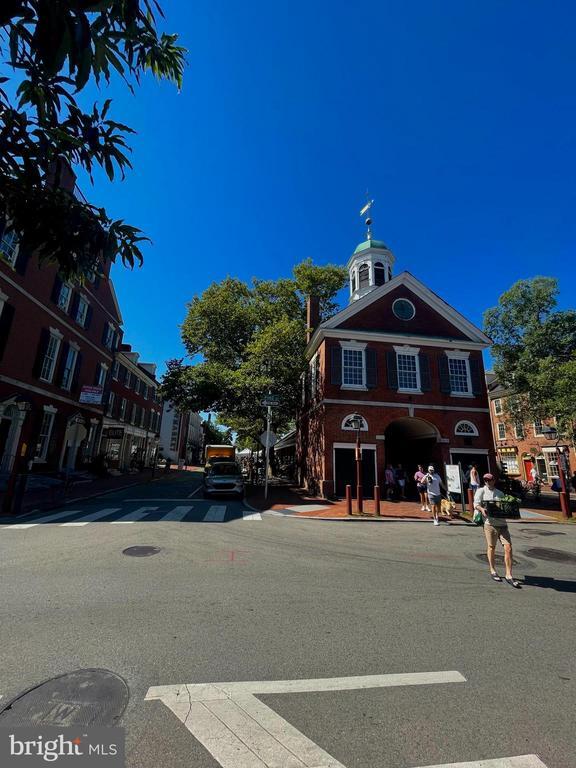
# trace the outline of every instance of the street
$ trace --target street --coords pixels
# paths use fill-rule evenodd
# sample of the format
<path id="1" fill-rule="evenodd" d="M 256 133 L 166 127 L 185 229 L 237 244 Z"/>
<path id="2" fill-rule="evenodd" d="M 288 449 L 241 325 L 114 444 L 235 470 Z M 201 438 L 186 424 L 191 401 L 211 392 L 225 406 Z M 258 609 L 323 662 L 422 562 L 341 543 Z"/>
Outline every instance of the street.
<path id="1" fill-rule="evenodd" d="M 576 672 L 574 658 L 575 526 L 522 522 L 511 527 L 521 591 L 489 580 L 482 529 L 460 524 L 435 528 L 426 522 L 335 522 L 255 513 L 237 499 L 202 499 L 199 473 L 188 473 L 109 494 L 67 508 L 0 523 L 0 575 L 3 589 L 0 658 L 0 705 L 48 679 L 78 669 L 108 669 L 125 679 L 131 695 L 120 724 L 126 729 L 129 768 L 229 768 L 323 766 L 354 768 L 411 768 L 457 764 L 481 768 L 573 768 L 576 742 L 573 720 Z M 147 546 L 160 549 L 147 557 L 129 557 L 122 550 Z"/>

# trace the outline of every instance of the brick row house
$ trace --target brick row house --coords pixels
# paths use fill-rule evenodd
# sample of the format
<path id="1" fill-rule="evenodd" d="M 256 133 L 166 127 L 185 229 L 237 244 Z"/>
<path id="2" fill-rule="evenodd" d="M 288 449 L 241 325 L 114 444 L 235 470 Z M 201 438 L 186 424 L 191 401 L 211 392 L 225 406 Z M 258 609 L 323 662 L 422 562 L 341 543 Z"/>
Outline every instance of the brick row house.
<path id="1" fill-rule="evenodd" d="M 303 379 L 303 404 L 298 420 L 296 453 L 300 484 L 326 497 L 343 495 L 347 484 L 355 486 L 355 433 L 350 418 L 356 413 L 362 417 L 361 443 L 364 492 L 368 495 L 376 482 L 383 487 L 385 466 L 402 464 L 411 478 L 419 463 L 434 462 L 439 469 L 445 463 L 477 464 L 482 471 L 496 467 L 482 355 L 491 342 L 485 334 L 407 271 L 393 277 L 394 255 L 384 243 L 370 238 L 358 246 L 348 263 L 350 295 L 350 305 L 320 325 L 316 300 L 309 300 L 310 339 L 307 347 L 308 373 Z"/>
<path id="2" fill-rule="evenodd" d="M 510 477 L 528 481 L 532 479 L 531 470 L 535 468 L 543 482 L 548 484 L 559 477 L 558 456 L 555 439 L 548 439 L 545 433 L 546 428 L 556 428 L 555 418 L 532 421 L 514 421 L 509 412 L 507 405 L 510 394 L 499 382 L 494 373 L 488 372 L 486 376 L 492 425 L 498 461 Z M 560 441 L 558 446 L 567 460 L 568 478 L 576 467 L 576 448 L 564 441 Z"/>
<path id="3" fill-rule="evenodd" d="M 91 465 L 101 449 L 113 365 L 122 339 L 122 318 L 107 264 L 82 285 L 68 283 L 62 280 L 53 265 L 40 266 L 36 257 L 21 250 L 16 235 L 0 225 L 0 475 L 6 478 L 20 461 L 31 462 L 32 473 L 49 473 Z M 151 388 L 157 387 L 153 373 L 142 372 L 142 377 L 149 380 Z M 159 433 L 158 417 L 154 416 L 155 439 Z"/>

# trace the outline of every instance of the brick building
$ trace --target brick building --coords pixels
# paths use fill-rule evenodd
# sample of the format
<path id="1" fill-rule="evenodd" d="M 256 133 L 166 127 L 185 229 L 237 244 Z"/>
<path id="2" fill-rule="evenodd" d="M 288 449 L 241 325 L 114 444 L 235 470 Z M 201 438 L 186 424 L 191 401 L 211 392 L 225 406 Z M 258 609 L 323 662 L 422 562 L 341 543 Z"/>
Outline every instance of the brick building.
<path id="1" fill-rule="evenodd" d="M 555 418 L 532 421 L 513 421 L 507 407 L 509 393 L 498 381 L 494 373 L 488 372 L 486 376 L 492 426 L 498 461 L 510 477 L 530 481 L 532 468 L 535 467 L 544 483 L 551 483 L 553 479 L 559 477 L 556 440 L 547 439 L 544 431 L 546 427 L 555 427 Z M 559 447 L 568 461 L 568 478 L 576 467 L 576 452 L 574 447 L 565 442 L 559 442 Z"/>
<path id="2" fill-rule="evenodd" d="M 16 235 L 0 225 L 0 478 L 5 484 L 8 476 L 28 463 L 33 473 L 48 474 L 90 466 L 101 449 L 106 408 L 111 409 L 108 399 L 115 356 L 122 338 L 122 318 L 109 272 L 110 264 L 102 265 L 84 285 L 63 282 L 54 266 L 40 266 L 36 257 L 20 250 Z M 139 366 L 140 376 L 152 390 L 157 386 L 153 373 Z M 154 428 L 156 436 L 159 432 L 159 405 L 154 404 Z M 139 408 L 145 405 L 140 392 L 131 392 Z M 140 413 L 137 409 L 138 429 L 142 429 Z"/>
<path id="3" fill-rule="evenodd" d="M 363 484 L 366 493 L 378 482 L 382 487 L 385 465 L 402 463 L 412 477 L 418 463 L 476 463 L 482 471 L 495 466 L 494 451 L 481 351 L 491 343 L 487 336 L 407 271 L 392 277 L 394 255 L 383 242 L 371 239 L 369 232 L 369 239 L 359 245 L 348 262 L 350 281 L 350 304 L 332 318 L 318 325 L 317 301 L 309 300 L 309 323 L 312 333 L 306 351 L 309 366 L 303 389 L 303 407 L 298 416 L 297 459 L 300 482 L 311 490 L 327 496 L 344 494 L 346 484 L 355 485 L 355 431 L 351 428 L 350 417 L 357 412 L 364 420 L 361 433 Z"/>

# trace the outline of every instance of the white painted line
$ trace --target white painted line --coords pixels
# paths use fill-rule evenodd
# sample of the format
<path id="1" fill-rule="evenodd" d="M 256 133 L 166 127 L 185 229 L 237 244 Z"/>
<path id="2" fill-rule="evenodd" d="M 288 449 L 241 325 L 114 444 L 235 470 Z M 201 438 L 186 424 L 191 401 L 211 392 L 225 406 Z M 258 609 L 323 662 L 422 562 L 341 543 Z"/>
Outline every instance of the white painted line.
<path id="1" fill-rule="evenodd" d="M 203 522 L 220 522 L 224 520 L 226 512 L 226 506 L 217 506 L 213 505 L 209 507 L 209 508 L 207 513 L 203 519 Z"/>
<path id="2" fill-rule="evenodd" d="M 21 530 L 30 528 L 34 527 L 39 524 L 35 523 L 31 523 L 29 524 L 15 524 L 4 526 L 2 527 L 5 529 L 12 529 Z"/>
<path id="3" fill-rule="evenodd" d="M 81 518 L 77 521 L 66 523 L 62 523 L 60 527 L 78 527 L 86 525 L 91 522 L 95 521 L 120 510 L 120 508 L 106 508 L 90 514 L 85 516 Z"/>
<path id="4" fill-rule="evenodd" d="M 117 520 L 114 521 L 110 524 L 122 524 L 133 523 L 140 520 L 148 515 L 149 512 L 155 511 L 159 508 L 155 506 L 153 507 L 141 507 L 121 517 Z"/>
<path id="5" fill-rule="evenodd" d="M 442 764 L 431 766 L 422 766 L 418 768 L 546 768 L 546 765 L 535 755 L 526 755 L 522 756 L 494 759 L 446 764 Z"/>
<path id="6" fill-rule="evenodd" d="M 163 517 L 161 518 L 161 522 L 180 521 L 193 509 L 193 506 L 177 506 Z"/>
<path id="7" fill-rule="evenodd" d="M 64 517 L 67 517 L 82 512 L 82 510 L 68 510 L 56 513 L 49 515 L 36 519 L 33 523 L 23 524 L 16 526 L 6 526 L 9 527 L 24 527 L 25 525 L 30 527 L 36 525 L 43 523 L 48 523 L 53 522 Z"/>
<path id="8" fill-rule="evenodd" d="M 308 512 L 320 511 L 331 508 L 327 505 L 302 504 L 289 507 L 285 508 L 292 512 L 299 512 L 310 511 Z"/>
<path id="9" fill-rule="evenodd" d="M 262 516 L 260 512 L 254 512 L 246 510 L 243 510 L 243 520 L 246 521 L 257 521 L 262 520 Z"/>
<path id="10" fill-rule="evenodd" d="M 188 501 L 189 497 L 165 497 L 167 496 L 159 498 L 143 498 L 123 499 L 119 499 L 117 503 L 149 502 L 159 502 L 170 503 L 182 501 Z"/>

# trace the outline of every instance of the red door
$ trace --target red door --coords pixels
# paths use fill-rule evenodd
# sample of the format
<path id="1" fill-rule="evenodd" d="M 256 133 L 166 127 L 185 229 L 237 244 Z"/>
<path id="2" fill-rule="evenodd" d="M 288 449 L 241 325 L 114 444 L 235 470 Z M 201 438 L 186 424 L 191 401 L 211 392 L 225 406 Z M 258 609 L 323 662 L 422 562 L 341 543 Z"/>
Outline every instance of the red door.
<path id="1" fill-rule="evenodd" d="M 524 459 L 524 466 L 525 478 L 527 481 L 531 481 L 532 479 L 530 472 L 534 465 L 531 459 Z"/>

